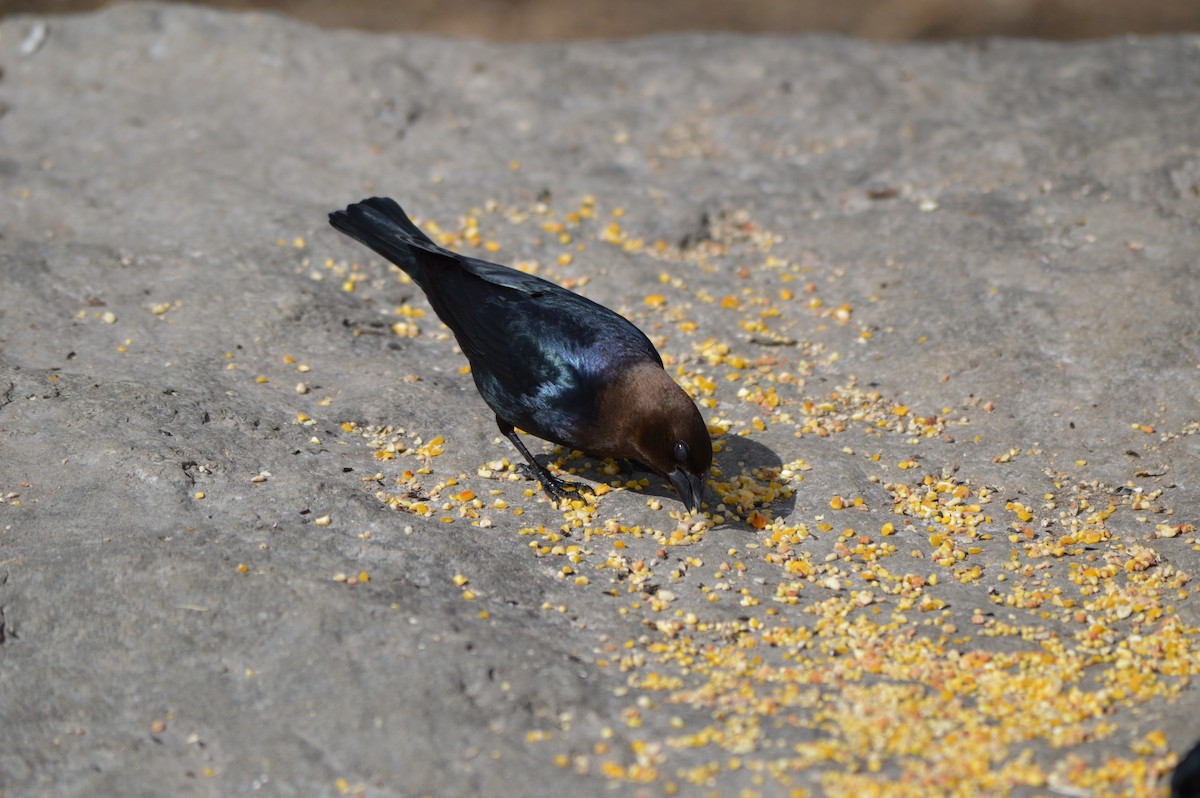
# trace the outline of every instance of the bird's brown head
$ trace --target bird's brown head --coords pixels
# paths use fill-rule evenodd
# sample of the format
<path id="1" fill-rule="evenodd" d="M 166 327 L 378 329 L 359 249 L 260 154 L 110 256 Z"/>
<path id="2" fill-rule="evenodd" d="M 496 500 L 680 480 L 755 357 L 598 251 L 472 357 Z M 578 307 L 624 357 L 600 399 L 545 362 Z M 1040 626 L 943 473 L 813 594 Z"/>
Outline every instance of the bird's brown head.
<path id="1" fill-rule="evenodd" d="M 712 443 L 701 414 L 687 393 L 657 364 L 644 364 L 630 369 L 617 380 L 599 397 L 601 422 L 609 431 L 608 442 L 601 454 L 635 460 L 669 480 L 689 510 L 699 510 L 706 477 L 712 462 Z"/>

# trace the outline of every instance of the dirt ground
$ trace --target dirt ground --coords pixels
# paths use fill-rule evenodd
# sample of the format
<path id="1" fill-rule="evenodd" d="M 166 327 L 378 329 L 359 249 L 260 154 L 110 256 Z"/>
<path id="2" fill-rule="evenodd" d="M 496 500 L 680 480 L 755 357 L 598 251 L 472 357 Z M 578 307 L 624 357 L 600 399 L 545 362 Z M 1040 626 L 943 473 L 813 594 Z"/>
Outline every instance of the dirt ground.
<path id="1" fill-rule="evenodd" d="M 622 37 L 674 31 L 701 30 L 786 33 L 812 31 L 834 32 L 882 40 L 939 39 L 990 36 L 1014 36 L 1066 40 L 1101 38 L 1131 34 L 1175 33 L 1200 30 L 1200 4 L 1190 0 L 1115 0 L 1103 4 L 1081 0 L 845 0 L 837 4 L 816 0 L 763 0 L 733 4 L 722 0 L 666 0 L 650 3 L 634 0 L 406 0 L 397 3 L 378 0 L 343 0 L 334 4 L 320 0 L 218 0 L 207 5 L 236 9 L 262 9 L 282 12 L 321 26 L 430 33 L 505 41 Z M 58 13 L 90 10 L 109 4 L 95 0 L 0 0 L 0 16 L 17 13 Z"/>

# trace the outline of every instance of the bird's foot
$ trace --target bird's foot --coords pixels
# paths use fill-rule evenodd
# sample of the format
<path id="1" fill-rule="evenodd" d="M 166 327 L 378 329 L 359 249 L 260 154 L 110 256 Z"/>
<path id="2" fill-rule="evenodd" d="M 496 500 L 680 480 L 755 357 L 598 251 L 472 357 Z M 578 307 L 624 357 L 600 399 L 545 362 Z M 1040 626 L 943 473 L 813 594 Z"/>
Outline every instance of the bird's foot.
<path id="1" fill-rule="evenodd" d="M 555 504 L 559 505 L 574 498 L 582 498 L 584 493 L 594 496 L 594 491 L 587 484 L 562 479 L 556 476 L 547 469 L 524 465 L 519 467 L 525 472 L 527 477 L 540 483 L 543 489 Z"/>
<path id="2" fill-rule="evenodd" d="M 539 480 L 543 488 L 559 507 L 565 502 L 578 498 L 584 499 L 584 493 L 595 496 L 591 487 L 585 484 L 561 479 L 550 474 L 546 475 L 550 478 Z"/>

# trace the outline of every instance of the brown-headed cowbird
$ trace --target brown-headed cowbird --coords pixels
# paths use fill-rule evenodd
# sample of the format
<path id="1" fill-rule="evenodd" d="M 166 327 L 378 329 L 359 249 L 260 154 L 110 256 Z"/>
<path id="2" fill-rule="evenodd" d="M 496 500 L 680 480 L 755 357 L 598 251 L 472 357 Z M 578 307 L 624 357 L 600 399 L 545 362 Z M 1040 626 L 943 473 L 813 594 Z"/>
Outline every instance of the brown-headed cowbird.
<path id="1" fill-rule="evenodd" d="M 613 311 L 550 282 L 513 269 L 454 253 L 437 245 L 417 227 L 394 200 L 375 197 L 330 214 L 330 223 L 403 269 L 424 292 L 439 318 L 450 328 L 469 361 L 477 389 L 494 412 L 499 429 L 518 448 L 551 498 L 561 501 L 573 485 L 557 478 L 535 460 L 514 430 L 519 428 L 547 440 L 598 456 L 634 460 L 669 480 L 689 510 L 699 509 L 712 454 L 711 440 L 697 406 L 664 370 L 661 358 L 650 341 L 637 327 Z"/>

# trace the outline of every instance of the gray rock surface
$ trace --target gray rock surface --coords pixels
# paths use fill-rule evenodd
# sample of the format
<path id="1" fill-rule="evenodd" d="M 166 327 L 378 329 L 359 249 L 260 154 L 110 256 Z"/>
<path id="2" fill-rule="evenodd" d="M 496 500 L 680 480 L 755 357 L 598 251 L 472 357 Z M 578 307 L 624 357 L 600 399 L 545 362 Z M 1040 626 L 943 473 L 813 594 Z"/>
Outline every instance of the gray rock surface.
<path id="1" fill-rule="evenodd" d="M 1196 561 L 1200 220 L 1200 38 L 1117 40 L 1068 46 L 1012 41 L 908 48 L 815 37 L 676 36 L 607 43 L 522 46 L 321 31 L 279 18 L 132 4 L 81 17 L 7 19 L 0 29 L 0 793 L 18 795 L 504 795 L 736 793 L 897 794 L 943 787 L 971 794 L 1146 794 L 1196 734 L 1199 611 L 1187 583 Z M 430 314 L 413 337 L 391 332 L 399 307 L 428 308 L 410 284 L 325 224 L 326 212 L 374 193 L 391 194 L 470 253 L 527 263 L 632 316 L 695 385 L 697 373 L 716 383 L 704 415 L 729 424 L 710 502 L 723 522 L 692 529 L 667 489 L 611 490 L 591 516 L 560 513 L 495 462 L 510 457 L 458 354 Z M 963 543 L 954 565 L 938 565 L 937 521 L 898 513 L 926 474 L 992 497 L 983 522 L 945 521 L 940 537 Z M 860 535 L 897 551 L 873 564 L 845 551 Z M 730 498 L 738 475 L 767 499 L 757 513 Z M 980 668 L 989 656 L 1009 675 L 989 694 Z M 994 782 L 948 763 L 981 759 Z M 1074 521 L 1097 535 L 1061 544 Z M 1110 564 L 1091 594 L 1082 572 Z M 778 408 L 746 401 L 771 386 Z M 908 571 L 927 580 L 904 603 Z M 790 677 L 817 695 L 780 692 Z M 441 435 L 441 455 L 417 454 Z M 777 601 L 790 582 L 798 603 Z"/>

